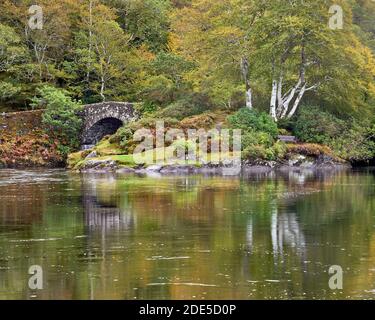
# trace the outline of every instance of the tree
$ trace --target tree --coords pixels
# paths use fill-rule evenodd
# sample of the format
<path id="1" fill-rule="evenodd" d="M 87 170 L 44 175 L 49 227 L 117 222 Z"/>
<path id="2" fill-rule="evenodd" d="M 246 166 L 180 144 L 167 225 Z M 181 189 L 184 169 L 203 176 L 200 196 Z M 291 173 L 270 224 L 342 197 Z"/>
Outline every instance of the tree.
<path id="1" fill-rule="evenodd" d="M 132 37 L 124 32 L 115 20 L 116 16 L 113 10 L 95 1 L 90 0 L 88 13 L 83 16 L 82 23 L 80 30 L 75 37 L 74 63 L 65 65 L 77 73 L 74 77 L 86 83 L 85 90 L 92 94 L 98 94 L 103 102 L 107 97 L 113 95 L 117 84 L 123 80 L 130 49 L 129 46 Z"/>
<path id="2" fill-rule="evenodd" d="M 249 37 L 249 31 L 254 23 L 264 11 L 253 2 L 242 0 L 214 1 L 203 0 L 193 0 L 192 5 L 183 7 L 177 10 L 173 16 L 172 29 L 176 36 L 178 45 L 177 51 L 189 60 L 193 61 L 200 67 L 186 75 L 195 85 L 196 89 L 208 93 L 218 103 L 231 107 L 234 97 L 241 91 L 245 91 L 244 95 L 247 108 L 253 108 L 253 103 L 252 68 L 252 62 L 250 58 L 252 49 Z"/>
<path id="3" fill-rule="evenodd" d="M 44 108 L 45 110 L 43 113 L 42 121 L 50 135 L 60 139 L 62 153 L 66 155 L 73 149 L 77 148 L 79 145 L 79 140 L 82 122 L 82 119 L 77 114 L 81 107 L 79 103 L 71 99 L 66 91 L 57 89 L 49 86 L 44 86 L 38 90 L 38 96 L 33 99 L 32 105 L 36 108 Z"/>
<path id="4" fill-rule="evenodd" d="M 332 30 L 328 27 L 329 13 L 326 1 L 320 1 L 306 2 L 297 6 L 288 1 L 269 2 L 266 11 L 266 15 L 254 25 L 253 35 L 257 50 L 254 59 L 257 63 L 257 69 L 266 74 L 271 74 L 272 83 L 270 113 L 275 120 L 292 117 L 298 109 L 305 94 L 309 91 L 313 90 L 317 92 L 321 89 L 325 91 L 326 96 L 332 97 L 340 90 L 340 100 L 335 100 L 343 105 L 364 105 L 363 94 L 375 95 L 375 91 L 371 83 L 375 73 L 374 60 L 368 49 L 361 44 L 352 31 L 351 14 L 350 7 L 343 2 L 342 6 L 345 10 L 345 30 Z M 345 81 L 345 91 L 338 89 Z M 288 85 L 288 90 L 283 89 Z M 348 101 L 343 101 L 344 97 Z"/>
<path id="5" fill-rule="evenodd" d="M 191 92 L 191 87 L 189 83 L 185 81 L 183 75 L 193 69 L 195 65 L 180 56 L 169 52 L 161 52 L 149 62 L 147 67 L 148 71 L 143 81 L 138 82 L 141 90 L 142 98 L 144 100 L 161 105 L 166 105 L 184 97 Z"/>
<path id="6" fill-rule="evenodd" d="M 124 55 L 122 50 L 126 50 L 126 46 L 130 39 L 130 37 L 126 38 L 122 30 L 115 21 L 98 21 L 94 28 L 93 39 L 93 44 L 97 58 L 94 67 L 99 77 L 100 85 L 100 95 L 104 102 L 105 98 L 105 90 L 108 89 L 109 83 L 112 79 L 120 78 L 123 71 L 126 66 L 124 62 Z"/>
<path id="7" fill-rule="evenodd" d="M 172 9 L 172 7 L 169 0 L 105 0 L 104 3 L 114 8 L 117 16 L 117 21 L 124 31 L 132 36 L 132 45 L 138 47 L 145 45 L 155 54 L 167 49 L 169 33 L 169 27 L 170 23 L 169 14 Z"/>
<path id="8" fill-rule="evenodd" d="M 328 27 L 329 11 L 326 1 L 322 0 L 297 3 L 289 0 L 271 1 L 253 0 L 255 1 L 230 0 L 218 3 L 207 0 L 193 0 L 191 6 L 177 10 L 173 22 L 173 27 L 179 39 L 179 49 L 182 55 L 195 62 L 200 67 L 186 76 L 193 78 L 198 89 L 208 91 L 216 101 L 230 101 L 239 89 L 245 92 L 247 106 L 251 109 L 254 87 L 262 95 L 269 94 L 271 116 L 276 120 L 292 117 L 297 111 L 305 95 L 309 92 L 316 97 L 323 98 L 332 104 L 336 103 L 343 107 L 365 107 L 375 94 L 373 80 L 375 73 L 375 61 L 369 49 L 363 45 L 352 30 L 351 9 L 344 1 L 340 2 L 345 11 L 345 31 L 332 30 Z M 245 81 L 244 85 L 240 85 L 240 81 Z"/>
<path id="9" fill-rule="evenodd" d="M 21 37 L 16 33 L 14 29 L 6 25 L 0 24 L 0 74 L 8 75 L 17 73 L 20 64 L 27 61 L 27 49 L 22 45 L 21 41 Z M 14 80 L 12 81 L 11 77 L 5 77 L 5 81 L 0 81 L 0 101 L 7 101 L 12 98 L 19 94 L 21 90 L 20 85 L 15 82 Z"/>
<path id="10" fill-rule="evenodd" d="M 26 45 L 29 47 L 32 58 L 32 62 L 36 64 L 38 72 L 38 80 L 42 82 L 54 79 L 56 66 L 56 61 L 62 60 L 66 51 L 69 47 L 69 41 L 71 36 L 74 14 L 78 9 L 76 1 L 70 0 L 62 0 L 57 2 L 46 0 L 39 1 L 38 4 L 43 10 L 43 25 L 42 29 L 32 29 L 29 25 L 29 7 L 35 2 L 26 0 L 15 4 L 9 0 L 5 0 L 1 9 L 15 20 L 19 31 L 23 31 L 23 39 Z"/>
<path id="11" fill-rule="evenodd" d="M 25 60 L 24 57 L 27 53 L 26 52 L 26 48 L 22 45 L 21 41 L 21 37 L 17 34 L 13 28 L 0 23 L 0 72 L 7 72 L 13 66 L 20 63 Z"/>
<path id="12" fill-rule="evenodd" d="M 29 10 L 30 6 L 35 4 L 35 1 L 28 0 L 16 1 L 5 0 L 0 3 L 0 20 L 4 25 L 11 26 L 14 32 L 12 38 L 19 42 L 19 45 L 24 51 L 22 62 L 17 64 L 7 71 L 3 79 L 8 83 L 12 84 L 20 89 L 16 97 L 17 105 L 22 106 L 29 104 L 31 99 L 35 94 L 36 90 L 41 84 L 46 83 L 54 84 L 62 80 L 66 76 L 61 69 L 63 62 L 70 50 L 70 41 L 79 15 L 77 1 L 73 0 L 63 0 L 55 2 L 46 0 L 38 1 L 38 5 L 43 9 L 43 28 L 35 30 L 29 26 L 29 21 L 30 15 Z"/>
<path id="13" fill-rule="evenodd" d="M 375 2 L 371 0 L 352 0 L 353 16 L 353 20 L 354 24 L 358 26 L 360 30 L 354 30 L 365 44 L 371 48 L 375 54 L 375 26 L 374 22 L 375 10 Z"/>

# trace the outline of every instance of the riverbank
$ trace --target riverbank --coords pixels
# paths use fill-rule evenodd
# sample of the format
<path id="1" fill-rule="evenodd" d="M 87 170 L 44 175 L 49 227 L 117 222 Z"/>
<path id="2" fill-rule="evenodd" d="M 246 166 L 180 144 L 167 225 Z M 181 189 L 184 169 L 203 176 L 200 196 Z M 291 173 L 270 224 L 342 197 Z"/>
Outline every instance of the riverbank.
<path id="1" fill-rule="evenodd" d="M 24 168 L 47 167 L 51 168 L 64 167 L 65 163 L 58 150 L 59 142 L 51 138 L 45 131 L 42 126 L 42 110 L 35 110 L 33 111 L 26 111 L 0 114 L 0 168 Z"/>
<path id="2" fill-rule="evenodd" d="M 145 152 L 141 158 L 150 160 L 143 163 L 137 163 L 132 155 L 109 154 L 116 149 L 104 143 L 93 149 L 78 152 L 69 156 L 68 161 L 68 168 L 73 171 L 85 173 L 108 173 L 112 172 L 119 173 L 152 174 L 207 174 L 230 175 L 237 175 L 243 172 L 264 172 L 271 171 L 300 170 L 333 170 L 347 168 L 351 168 L 350 164 L 329 154 L 327 150 L 323 147 L 315 145 L 287 145 L 288 151 L 283 159 L 277 161 L 255 160 L 243 160 L 239 162 L 233 159 L 233 154 L 227 156 L 225 160 L 219 161 L 221 155 L 217 154 L 210 154 L 206 161 L 200 161 L 182 160 L 169 163 L 162 160 L 161 151 L 156 149 Z M 174 147 L 166 147 L 167 152 L 171 152 L 169 149 Z M 156 158 L 155 162 L 149 161 Z"/>
<path id="3" fill-rule="evenodd" d="M 200 174 L 227 175 L 232 176 L 247 173 L 259 173 L 291 171 L 301 172 L 302 171 L 311 171 L 322 170 L 326 171 L 333 170 L 331 171 L 351 169 L 351 165 L 338 164 L 332 165 L 310 166 L 299 167 L 284 165 L 278 165 L 273 167 L 265 165 L 243 165 L 239 168 L 233 167 L 215 166 L 205 165 L 200 167 L 188 165 L 167 165 L 163 166 L 159 165 L 155 165 L 146 167 L 141 167 L 135 168 L 123 166 L 117 166 L 112 163 L 105 167 L 104 168 L 101 162 L 98 167 L 86 168 L 78 171 L 82 173 L 95 173 L 99 174 L 112 173 L 128 174 L 149 175 L 191 175 Z"/>
<path id="4" fill-rule="evenodd" d="M 191 141 L 184 141 L 180 140 L 162 150 L 155 149 L 148 151 L 148 160 L 143 163 L 133 160 L 133 151 L 136 145 L 132 139 L 133 131 L 141 126 L 153 127 L 156 120 L 145 118 L 138 122 L 130 123 L 112 135 L 107 136 L 91 149 L 70 154 L 67 159 L 63 158 L 59 150 L 59 141 L 54 140 L 45 131 L 42 125 L 42 110 L 0 114 L 0 168 L 60 168 L 65 167 L 72 171 L 85 172 L 117 172 L 170 174 L 211 173 L 222 174 L 233 165 L 229 161 L 221 161 L 222 155 L 210 153 L 206 161 L 188 161 L 182 160 L 177 163 L 166 163 L 164 157 L 166 151 L 173 154 L 173 148 L 183 145 L 188 146 Z M 242 154 L 241 170 L 236 171 L 263 170 L 334 169 L 338 167 L 352 167 L 349 162 L 341 159 L 327 146 L 309 143 L 293 143 L 289 144 L 274 140 L 269 145 L 267 141 L 264 145 L 264 132 L 257 136 L 251 137 L 255 142 L 246 149 L 246 157 Z M 227 121 L 228 113 L 222 112 L 217 112 L 188 117 L 180 121 L 166 121 L 166 132 L 172 125 L 184 130 L 190 128 L 210 130 L 208 129 L 229 127 Z M 228 154 L 228 159 L 232 159 L 234 154 Z"/>

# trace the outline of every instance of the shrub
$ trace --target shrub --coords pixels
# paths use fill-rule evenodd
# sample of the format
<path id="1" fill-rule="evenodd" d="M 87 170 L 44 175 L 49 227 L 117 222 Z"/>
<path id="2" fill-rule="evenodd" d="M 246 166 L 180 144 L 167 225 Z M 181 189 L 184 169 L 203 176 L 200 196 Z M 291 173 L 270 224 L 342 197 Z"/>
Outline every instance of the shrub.
<path id="1" fill-rule="evenodd" d="M 174 141 L 171 146 L 177 150 L 184 152 L 186 155 L 189 151 L 190 150 L 197 150 L 197 144 L 196 142 L 191 140 L 186 140 L 184 137 L 183 139 L 179 139 Z"/>
<path id="2" fill-rule="evenodd" d="M 292 135 L 292 133 L 286 129 L 282 128 L 279 128 L 278 132 L 280 136 L 281 135 L 288 136 Z"/>
<path id="3" fill-rule="evenodd" d="M 183 99 L 178 100 L 157 113 L 157 117 L 164 118 L 175 118 L 179 120 L 192 116 L 200 114 L 212 108 L 209 99 L 203 95 L 191 95 L 193 96 L 188 96 Z"/>
<path id="4" fill-rule="evenodd" d="M 173 118 L 163 118 L 147 117 L 139 120 L 135 122 L 131 122 L 125 126 L 129 128 L 134 132 L 140 129 L 146 128 L 149 129 L 153 129 L 156 127 L 156 123 L 159 122 L 164 122 L 164 127 L 167 128 L 178 128 L 180 127 L 180 123 L 177 119 Z"/>
<path id="5" fill-rule="evenodd" d="M 375 156 L 375 126 L 370 126 L 369 124 L 363 123 L 361 125 L 355 120 L 350 127 L 337 138 L 331 140 L 329 144 L 336 154 L 340 157 L 344 159 L 348 160 L 352 162 L 358 162 L 372 160 Z"/>
<path id="6" fill-rule="evenodd" d="M 267 152 L 267 148 L 261 145 L 254 145 L 244 149 L 243 153 L 243 157 L 244 159 L 253 160 L 264 160 L 268 159 L 269 155 Z"/>
<path id="7" fill-rule="evenodd" d="M 272 136 L 269 134 L 265 132 L 253 131 L 247 131 L 249 132 L 245 132 L 242 136 L 242 145 L 243 149 L 245 149 L 250 146 L 258 145 L 262 145 L 266 147 L 270 147 L 274 144 L 274 140 Z"/>
<path id="8" fill-rule="evenodd" d="M 32 106 L 35 108 L 45 108 L 42 117 L 42 121 L 47 131 L 59 139 L 61 145 L 59 148 L 60 152 L 65 156 L 73 149 L 79 146 L 79 136 L 82 124 L 82 119 L 77 114 L 81 107 L 80 104 L 72 100 L 64 90 L 60 90 L 53 87 L 45 86 L 38 90 L 39 97 L 35 97 L 32 102 Z"/>
<path id="9" fill-rule="evenodd" d="M 294 131 L 296 136 L 301 140 L 310 143 L 324 144 L 330 147 L 335 155 L 341 158 L 352 162 L 361 161 L 366 161 L 374 158 L 375 154 L 375 129 L 373 124 L 368 120 L 362 120 L 359 124 L 359 120 L 353 119 L 342 120 L 327 112 L 325 112 L 316 107 L 311 107 L 302 109 L 295 124 Z"/>
<path id="10" fill-rule="evenodd" d="M 247 131 L 259 131 L 266 132 L 274 138 L 276 138 L 278 134 L 278 129 L 277 125 L 269 115 L 263 112 L 259 112 L 255 110 L 251 110 L 247 108 L 242 108 L 234 114 L 228 117 L 228 121 L 232 128 L 237 129 L 241 129 L 246 132 Z"/>
<path id="11" fill-rule="evenodd" d="M 250 131 L 245 133 L 242 137 L 243 158 L 251 160 L 265 160 L 274 161 L 279 160 L 284 158 L 287 151 L 285 143 L 279 141 L 275 143 L 274 139 L 269 133 L 256 131 Z"/>
<path id="12" fill-rule="evenodd" d="M 0 82 L 0 101 L 7 101 L 15 97 L 20 93 L 22 89 L 21 86 L 12 84 L 12 83 L 1 81 Z"/>
<path id="13" fill-rule="evenodd" d="M 286 135 L 289 135 L 294 128 L 295 119 L 293 118 L 291 119 L 285 118 L 283 119 L 279 119 L 277 123 L 279 130 L 279 132 L 285 132 L 289 133 Z M 284 135 L 281 133 L 280 133 L 280 134 Z"/>
<path id="14" fill-rule="evenodd" d="M 118 143 L 121 147 L 125 148 L 127 146 L 128 142 L 132 140 L 134 132 L 129 128 L 126 126 L 122 127 L 114 134 L 114 135 L 110 137 L 109 142 L 112 143 Z"/>
<path id="15" fill-rule="evenodd" d="M 189 129 L 209 129 L 213 127 L 215 123 L 215 116 L 214 114 L 206 113 L 207 114 L 202 114 L 183 119 L 181 122 L 181 126 L 184 128 Z"/>
<path id="16" fill-rule="evenodd" d="M 328 146 L 324 146 L 317 144 L 303 143 L 305 144 L 288 144 L 287 147 L 287 153 L 292 154 L 299 154 L 312 157 L 317 157 L 321 155 L 326 155 L 336 159 L 335 155 L 332 151 Z"/>
<path id="17" fill-rule="evenodd" d="M 173 103 L 168 106 L 164 109 L 157 113 L 158 116 L 162 118 L 167 117 L 172 117 L 181 120 L 186 117 L 193 115 L 197 113 L 197 110 L 193 110 L 196 108 L 194 107 L 193 107 L 187 102 L 183 100 L 181 100 Z"/>
<path id="18" fill-rule="evenodd" d="M 287 146 L 284 142 L 280 141 L 278 141 L 272 146 L 274 157 L 275 157 L 274 160 L 280 159 L 280 160 L 285 158 L 287 151 Z"/>
<path id="19" fill-rule="evenodd" d="M 151 114 L 157 111 L 158 108 L 156 104 L 152 102 L 148 101 L 144 101 L 146 102 L 140 103 L 135 105 L 135 109 L 142 115 L 146 115 Z"/>
<path id="20" fill-rule="evenodd" d="M 312 107 L 304 106 L 301 110 L 294 125 L 294 132 L 298 139 L 302 141 L 310 143 L 329 144 L 331 139 L 337 137 L 344 131 L 346 126 L 345 121 L 339 119 L 333 115 L 320 109 L 319 107 Z"/>
<path id="21" fill-rule="evenodd" d="M 164 130 L 166 131 L 171 128 L 180 128 L 180 123 L 177 119 L 169 118 L 161 119 L 157 118 L 150 117 L 146 118 L 143 118 L 137 121 L 129 123 L 119 129 L 114 135 L 109 138 L 109 143 L 118 143 L 122 148 L 124 152 L 131 152 L 135 146 L 135 142 L 133 140 L 134 133 L 138 130 L 143 129 L 151 129 L 151 131 L 154 131 L 156 127 L 156 123 L 162 121 L 164 122 Z"/>

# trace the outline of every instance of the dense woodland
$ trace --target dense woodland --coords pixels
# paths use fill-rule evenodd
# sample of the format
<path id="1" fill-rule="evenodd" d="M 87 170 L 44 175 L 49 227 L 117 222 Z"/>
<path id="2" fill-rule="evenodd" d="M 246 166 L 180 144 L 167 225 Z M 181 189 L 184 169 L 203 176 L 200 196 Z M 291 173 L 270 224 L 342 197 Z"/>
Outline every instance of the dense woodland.
<path id="1" fill-rule="evenodd" d="M 371 0 L 304 1 L 298 0 L 94 0 L 60 0 L 56 1 L 2 0 L 0 6 L 0 110 L 6 112 L 45 108 L 44 124 L 56 127 L 63 126 L 65 149 L 60 147 L 61 153 L 68 153 L 78 142 L 73 141 L 80 124 L 73 114 L 79 105 L 103 101 L 135 101 L 143 117 L 138 126 L 150 123 L 156 118 L 163 118 L 175 125 L 182 120 L 193 117 L 195 123 L 215 120 L 215 115 L 224 113 L 229 116 L 225 121 L 228 126 L 245 130 L 244 156 L 256 159 L 276 160 L 283 157 L 286 148 L 276 142 L 276 134 L 294 134 L 303 142 L 327 146 L 335 156 L 352 161 L 370 161 L 375 155 L 375 2 Z M 125 154 L 131 151 L 131 134 L 137 125 L 121 128 L 111 142 L 119 144 Z M 30 16 L 29 7 L 35 3 L 43 8 L 44 21 L 43 30 L 31 30 L 28 23 Z M 328 26 L 334 13 L 329 10 L 335 4 L 343 8 L 343 29 L 333 29 Z M 62 117 L 56 120 L 55 114 Z"/>

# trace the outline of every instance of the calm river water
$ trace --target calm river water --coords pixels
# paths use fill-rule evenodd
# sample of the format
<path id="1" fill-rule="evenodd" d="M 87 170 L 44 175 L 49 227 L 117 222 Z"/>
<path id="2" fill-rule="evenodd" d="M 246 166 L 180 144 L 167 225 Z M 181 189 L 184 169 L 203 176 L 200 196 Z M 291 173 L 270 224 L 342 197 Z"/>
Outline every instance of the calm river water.
<path id="1" fill-rule="evenodd" d="M 146 177 L 117 175 L 81 175 L 59 170 L 28 171 L 0 170 L 0 299 L 298 299 L 375 298 L 375 170 L 367 169 L 354 171 L 297 172 L 249 174 L 241 177 L 193 176 Z M 340 265 L 344 272 L 344 288 L 340 291 L 332 291 L 328 285 L 329 277 L 328 268 L 333 265 Z M 28 268 L 33 265 L 40 265 L 43 271 L 43 290 L 30 290 Z"/>

